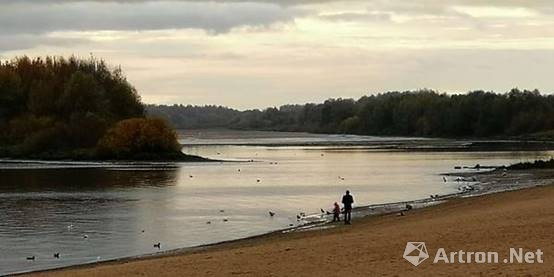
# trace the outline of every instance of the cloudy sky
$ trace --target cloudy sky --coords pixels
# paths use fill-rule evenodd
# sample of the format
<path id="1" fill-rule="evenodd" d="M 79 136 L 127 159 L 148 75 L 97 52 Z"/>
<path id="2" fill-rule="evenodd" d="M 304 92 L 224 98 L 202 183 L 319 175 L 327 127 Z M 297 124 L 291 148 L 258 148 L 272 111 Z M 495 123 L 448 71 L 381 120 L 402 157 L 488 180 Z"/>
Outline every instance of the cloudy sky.
<path id="1" fill-rule="evenodd" d="M 464 92 L 474 88 L 504 92 L 513 87 L 538 89 L 546 93 L 554 92 L 554 6 L 550 0 L 506 0 L 488 1 L 466 0 L 433 0 L 415 1 L 393 0 L 340 1 L 330 0 L 215 0 L 211 1 L 191 0 L 174 1 L 118 0 L 1 0 L 0 5 L 0 59 L 10 59 L 16 56 L 75 55 L 87 57 L 92 53 L 114 65 L 120 65 L 147 103 L 220 104 L 242 109 L 320 101 L 332 97 L 354 97 L 383 91 L 430 88 L 445 92 Z"/>

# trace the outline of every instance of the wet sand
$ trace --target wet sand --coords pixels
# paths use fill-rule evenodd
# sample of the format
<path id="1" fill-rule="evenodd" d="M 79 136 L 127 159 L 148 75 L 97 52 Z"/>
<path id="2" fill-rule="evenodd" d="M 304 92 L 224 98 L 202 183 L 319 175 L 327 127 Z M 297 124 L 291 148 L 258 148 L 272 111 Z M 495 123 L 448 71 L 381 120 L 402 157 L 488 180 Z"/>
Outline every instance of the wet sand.
<path id="1" fill-rule="evenodd" d="M 288 233 L 278 233 L 197 249 L 173 252 L 166 255 L 139 259 L 130 259 L 32 274 L 36 276 L 481 276 L 547 276 L 554 271 L 554 247 L 553 243 L 554 223 L 554 186 L 548 185 L 526 189 L 467 198 L 454 198 L 443 204 L 413 210 L 400 217 L 395 213 L 358 219 L 352 225 L 334 224 L 330 228 Z M 436 252 L 440 246 L 449 252 L 466 251 L 499 251 L 500 264 L 432 263 Z M 543 250 L 544 264 L 505 264 L 501 262 L 508 256 L 510 247 L 521 248 L 527 251 Z M 425 241 L 431 257 L 416 267 L 402 258 L 407 241 Z"/>

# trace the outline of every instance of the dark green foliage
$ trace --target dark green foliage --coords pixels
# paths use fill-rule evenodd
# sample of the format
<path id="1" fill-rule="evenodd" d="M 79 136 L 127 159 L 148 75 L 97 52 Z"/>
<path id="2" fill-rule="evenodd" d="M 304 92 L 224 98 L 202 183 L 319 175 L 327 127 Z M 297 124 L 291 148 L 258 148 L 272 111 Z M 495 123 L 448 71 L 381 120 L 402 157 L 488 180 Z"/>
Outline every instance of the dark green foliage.
<path id="1" fill-rule="evenodd" d="M 111 70 L 103 61 L 92 58 L 84 60 L 73 57 L 68 59 L 51 57 L 31 59 L 27 57 L 21 57 L 0 64 L 0 156 L 39 158 L 67 158 L 90 159 L 96 158 L 98 141 L 105 136 L 107 130 L 122 120 L 138 117 L 144 117 L 144 108 L 136 91 L 127 81 L 119 69 Z M 168 131 L 169 137 L 162 143 L 171 144 L 173 148 L 165 150 L 180 154 L 175 137 Z M 158 137 L 150 139 L 147 134 L 141 137 L 144 143 L 154 144 Z M 119 154 L 109 158 L 126 158 Z M 158 122 L 158 126 L 164 125 Z"/>
<path id="2" fill-rule="evenodd" d="M 176 128 L 183 129 L 198 128 L 200 125 L 203 128 L 212 128 L 225 126 L 231 123 L 229 122 L 237 117 L 240 113 L 239 111 L 218 106 L 204 106 L 200 107 L 188 105 L 187 106 L 181 105 L 172 105 L 168 106 L 162 105 L 159 106 L 155 105 L 147 105 L 146 108 L 149 115 L 155 117 L 165 118 Z"/>
<path id="3" fill-rule="evenodd" d="M 428 90 L 401 92 L 392 92 L 362 97 L 356 101 L 351 99 L 330 99 L 321 104 L 289 105 L 278 108 L 269 108 L 263 111 L 258 110 L 238 111 L 221 107 L 163 106 L 147 106 L 149 113 L 167 118 L 174 126 L 189 128 L 223 127 L 241 129 L 288 131 L 300 131 L 326 133 L 341 133 L 371 135 L 418 136 L 441 137 L 500 137 L 517 136 L 554 130 L 554 95 L 541 95 L 537 90 L 531 91 L 514 89 L 508 93 L 502 94 L 480 91 L 475 91 L 464 94 L 447 95 Z"/>

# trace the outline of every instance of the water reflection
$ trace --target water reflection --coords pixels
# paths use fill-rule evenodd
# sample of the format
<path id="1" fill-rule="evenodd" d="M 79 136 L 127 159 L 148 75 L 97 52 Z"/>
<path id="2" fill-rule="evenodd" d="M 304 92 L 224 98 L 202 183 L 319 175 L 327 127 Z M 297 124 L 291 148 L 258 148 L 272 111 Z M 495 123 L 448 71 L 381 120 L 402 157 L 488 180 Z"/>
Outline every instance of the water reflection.
<path id="1" fill-rule="evenodd" d="M 150 202 L 141 202 L 145 195 L 152 194 L 153 191 L 173 186 L 177 183 L 178 168 L 167 168 L 163 170 L 88 168 L 75 168 L 61 169 L 0 169 L 0 239 L 2 246 L 0 253 L 0 275 L 11 272 L 87 262 L 115 257 L 148 253 L 151 236 L 141 236 L 149 241 L 133 242 L 141 239 L 140 228 L 145 229 L 140 214 L 142 207 Z M 35 261 L 25 261 L 24 256 L 37 256 Z M 54 252 L 61 252 L 61 259 L 53 258 Z"/>
<path id="2" fill-rule="evenodd" d="M 58 192 L 72 192 L 95 191 L 153 186 L 159 187 L 176 185 L 179 168 L 175 167 L 168 167 L 161 169 L 121 169 L 99 168 L 72 168 L 40 169 L 0 169 L 1 182 L 0 185 L 0 192 L 43 192 L 47 191 Z"/>

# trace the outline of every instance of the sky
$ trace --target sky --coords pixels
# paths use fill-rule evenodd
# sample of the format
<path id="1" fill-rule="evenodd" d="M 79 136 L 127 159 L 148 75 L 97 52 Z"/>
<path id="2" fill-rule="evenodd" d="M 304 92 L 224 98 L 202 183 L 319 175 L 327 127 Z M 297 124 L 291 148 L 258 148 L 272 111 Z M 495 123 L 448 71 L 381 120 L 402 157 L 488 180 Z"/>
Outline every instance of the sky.
<path id="1" fill-rule="evenodd" d="M 0 59 L 8 60 L 17 56 L 74 55 L 86 58 L 92 54 L 114 66 L 120 65 L 130 82 L 136 87 L 144 102 L 159 104 L 223 105 L 240 109 L 261 108 L 292 103 L 320 102 L 328 98 L 358 98 L 363 95 L 399 90 L 433 89 L 448 93 L 460 93 L 478 89 L 505 92 L 515 87 L 539 90 L 544 93 L 554 92 L 554 6 L 550 0 L 426 0 L 420 1 L 390 0 L 343 1 L 327 0 L 191 0 L 169 1 L 127 0 L 0 0 Z"/>

